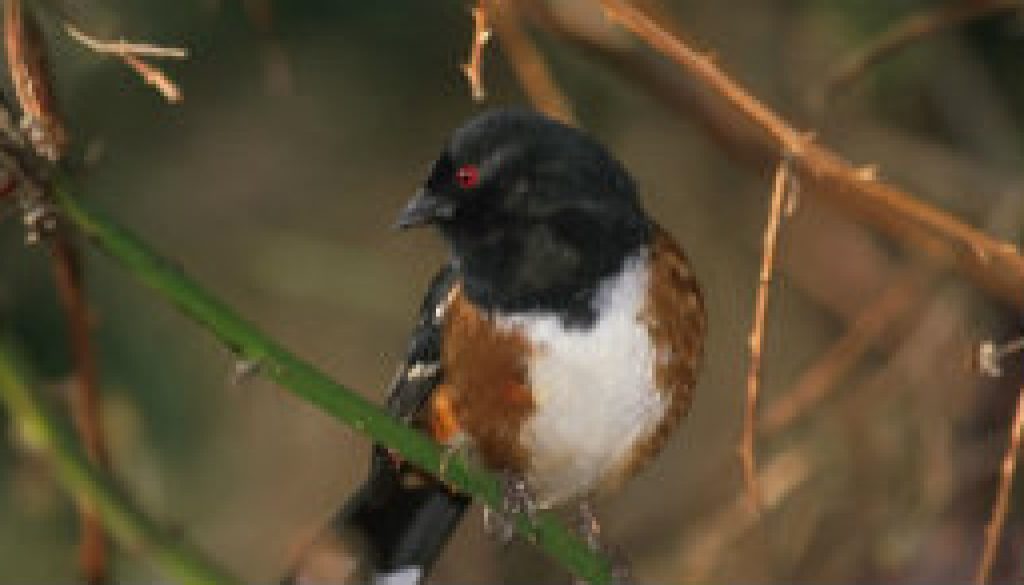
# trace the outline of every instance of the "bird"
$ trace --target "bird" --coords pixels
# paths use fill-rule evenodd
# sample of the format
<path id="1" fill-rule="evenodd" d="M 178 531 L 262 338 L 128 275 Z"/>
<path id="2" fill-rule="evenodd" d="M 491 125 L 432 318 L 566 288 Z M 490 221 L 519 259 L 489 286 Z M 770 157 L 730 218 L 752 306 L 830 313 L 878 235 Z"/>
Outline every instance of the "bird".
<path id="1" fill-rule="evenodd" d="M 631 174 L 604 146 L 582 131 L 525 108 L 500 108 L 480 112 L 454 131 L 395 225 L 402 229 L 431 226 L 448 246 L 449 259 L 429 284 L 406 355 L 391 385 L 386 409 L 395 417 L 427 433 L 447 449 L 463 453 L 503 477 L 510 509 L 539 510 L 578 505 L 586 527 L 597 527 L 589 503 L 614 491 L 640 471 L 663 447 L 692 404 L 704 350 L 707 320 L 701 288 L 688 260 L 676 241 L 643 210 Z M 373 448 L 368 479 L 332 520 L 331 528 L 296 570 L 294 582 L 318 582 L 317 567 L 354 541 L 367 561 L 366 581 L 392 585 L 422 583 L 471 503 L 471 498 L 406 463 L 379 444 Z"/>

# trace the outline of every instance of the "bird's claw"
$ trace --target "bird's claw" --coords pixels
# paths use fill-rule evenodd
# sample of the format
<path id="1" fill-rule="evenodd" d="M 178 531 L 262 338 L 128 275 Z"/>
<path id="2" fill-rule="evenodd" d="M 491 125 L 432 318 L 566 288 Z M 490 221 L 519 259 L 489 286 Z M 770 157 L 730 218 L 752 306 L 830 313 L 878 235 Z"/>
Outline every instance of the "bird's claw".
<path id="1" fill-rule="evenodd" d="M 538 509 L 535 498 L 529 487 L 528 483 L 524 477 L 509 473 L 503 473 L 501 477 L 502 491 L 502 499 L 500 511 L 485 507 L 484 514 L 484 524 L 486 532 L 504 544 L 511 542 L 516 533 L 516 516 L 524 514 L 532 521 L 535 517 Z"/>
<path id="2" fill-rule="evenodd" d="M 611 572 L 612 582 L 616 585 L 626 585 L 632 582 L 632 568 L 623 550 L 619 548 L 606 545 L 602 540 L 601 535 L 602 529 L 590 502 L 584 501 L 579 504 L 576 528 L 578 535 L 592 551 L 605 555 L 611 562 Z M 574 577 L 573 585 L 585 583 Z"/>

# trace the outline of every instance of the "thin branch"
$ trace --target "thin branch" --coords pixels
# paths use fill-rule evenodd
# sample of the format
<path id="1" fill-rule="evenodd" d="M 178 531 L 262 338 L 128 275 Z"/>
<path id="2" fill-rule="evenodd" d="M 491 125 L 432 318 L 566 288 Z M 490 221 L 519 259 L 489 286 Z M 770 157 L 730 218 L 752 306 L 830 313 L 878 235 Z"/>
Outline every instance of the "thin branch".
<path id="1" fill-rule="evenodd" d="M 791 390 L 773 402 L 762 416 L 758 430 L 762 437 L 775 435 L 811 411 L 827 397 L 830 390 L 836 388 L 836 381 L 847 373 L 873 345 L 874 341 L 886 331 L 894 320 L 906 312 L 916 303 L 925 287 L 922 283 L 924 279 L 918 270 L 911 270 L 899 278 L 862 310 L 846 332 L 810 367 L 803 372 Z"/>
<path id="2" fill-rule="evenodd" d="M 610 18 L 626 28 L 677 63 L 699 83 L 722 98 L 742 120 L 767 132 L 772 139 L 775 161 L 783 153 L 789 152 L 804 189 L 839 208 L 854 218 L 878 229 L 910 249 L 922 253 L 940 266 L 956 268 L 999 299 L 1014 307 L 1024 308 L 1024 258 L 1013 244 L 994 238 L 947 213 L 916 199 L 904 191 L 881 181 L 876 177 L 850 165 L 830 150 L 813 142 L 810 135 L 797 131 L 719 69 L 708 56 L 699 54 L 622 0 L 599 0 Z"/>
<path id="3" fill-rule="evenodd" d="M 1012 421 L 1010 441 L 1002 462 L 1001 475 L 996 498 L 992 508 L 990 519 L 986 527 L 983 554 L 978 566 L 974 582 L 978 585 L 984 585 L 988 582 L 1009 508 L 1009 500 L 1017 458 L 1019 454 L 1024 424 L 1024 387 L 1022 387 L 1017 401 L 1015 414 Z"/>
<path id="4" fill-rule="evenodd" d="M 31 12 L 26 11 L 20 0 L 9 0 L 4 7 L 4 32 L 8 66 L 28 138 L 36 152 L 52 161 L 60 160 L 66 149 L 68 138 L 62 118 L 57 110 L 44 41 Z M 74 361 L 75 384 L 71 407 L 81 436 L 91 461 L 105 471 L 108 463 L 101 422 L 97 367 L 90 333 L 89 312 L 84 296 L 76 251 L 61 229 L 56 229 L 52 235 L 50 249 L 58 291 L 67 319 L 71 351 Z M 96 510 L 79 501 L 80 530 L 79 563 L 85 582 L 95 585 L 108 581 L 107 538 Z M 8 178 L 9 191 L 15 191 L 17 180 L 12 173 Z"/>
<path id="5" fill-rule="evenodd" d="M 172 537 L 144 514 L 88 457 L 82 449 L 73 429 L 50 411 L 29 388 L 27 380 L 10 348 L 0 343 L 0 400 L 20 423 L 30 426 L 53 461 L 58 479 L 69 493 L 96 512 L 115 538 L 127 548 L 145 549 L 161 569 L 176 581 L 198 585 L 222 585 L 235 582 L 228 575 L 191 546 Z"/>
<path id="6" fill-rule="evenodd" d="M 99 54 L 114 56 L 118 58 L 139 75 L 146 84 L 152 86 L 170 103 L 179 103 L 183 98 L 181 90 L 165 73 L 155 66 L 144 61 L 143 57 L 153 58 L 184 59 L 188 58 L 188 50 L 183 48 L 163 47 L 142 43 L 127 42 L 122 40 L 112 41 L 104 41 L 93 38 L 69 23 L 65 23 L 65 29 L 69 36 L 91 50 Z"/>
<path id="7" fill-rule="evenodd" d="M 759 516 L 752 511 L 747 498 L 742 493 L 733 498 L 709 514 L 708 518 L 699 522 L 692 532 L 697 535 L 694 542 L 687 543 L 679 552 L 673 574 L 684 575 L 687 582 L 710 582 L 709 576 L 715 562 L 758 524 Z M 809 481 L 819 467 L 811 455 L 812 451 L 807 444 L 802 443 L 772 456 L 758 473 L 758 484 L 763 486 L 764 508 L 770 510 L 778 508 L 798 489 Z"/>
<path id="8" fill-rule="evenodd" d="M 57 286 L 67 319 L 70 343 L 75 365 L 75 390 L 71 407 L 78 432 L 91 462 L 104 472 L 109 469 L 109 458 L 105 443 L 102 423 L 97 365 L 92 343 L 89 308 L 85 300 L 80 268 L 76 251 L 64 233 L 59 229 L 53 234 L 50 246 Z M 106 538 L 101 521 L 94 509 L 87 506 L 80 509 L 81 521 L 80 564 L 87 583 L 97 584 L 107 581 L 107 553 Z"/>
<path id="9" fill-rule="evenodd" d="M 165 58 L 174 59 L 185 59 L 189 56 L 187 49 L 183 48 L 157 46 L 149 44 L 124 41 L 126 40 L 106 41 L 96 39 L 88 35 L 70 23 L 65 23 L 65 29 L 70 37 L 97 53 L 122 56 L 127 55 L 138 57 Z"/>
<path id="10" fill-rule="evenodd" d="M 755 509 L 761 509 L 761 496 L 757 481 L 755 449 L 758 395 L 761 376 L 761 369 L 765 323 L 768 301 L 768 295 L 773 275 L 778 236 L 782 219 L 784 203 L 789 190 L 790 172 L 790 161 L 786 157 L 780 163 L 775 174 L 770 212 L 763 235 L 763 248 L 755 304 L 754 318 L 749 339 L 750 360 L 746 384 L 746 398 L 744 414 L 744 425 L 739 450 L 745 484 L 749 498 Z"/>
<path id="11" fill-rule="evenodd" d="M 623 0 L 599 0 L 603 6 L 608 19 L 621 25 L 700 78 L 747 117 L 770 132 L 779 143 L 782 152 L 789 151 L 796 157 L 801 156 L 813 137 L 792 128 L 776 113 L 750 95 L 715 65 L 711 56 L 697 52 L 662 28 L 654 21 Z"/>
<path id="12" fill-rule="evenodd" d="M 136 237 L 113 223 L 72 195 L 65 179 L 59 178 L 53 189 L 54 200 L 68 220 L 142 283 L 164 297 L 186 315 L 213 334 L 232 351 L 236 359 L 259 364 L 255 371 L 330 415 L 399 454 L 406 460 L 497 509 L 503 502 L 501 483 L 492 475 L 469 465 L 461 457 L 447 455 L 432 439 L 397 420 L 355 392 L 331 379 L 311 365 L 292 354 L 186 276 L 176 264 L 158 256 Z M 534 517 L 524 514 L 516 518 L 517 527 L 527 540 L 534 543 L 576 575 L 592 583 L 611 582 L 610 563 L 565 529 L 552 513 L 538 513 Z"/>
<path id="13" fill-rule="evenodd" d="M 172 81 L 159 69 L 132 55 L 122 55 L 120 57 L 124 63 L 134 70 L 143 80 L 146 84 L 154 87 L 169 103 L 178 103 L 183 100 L 183 95 L 179 87 Z"/>
<path id="14" fill-rule="evenodd" d="M 528 8 L 533 21 L 550 33 L 570 43 L 585 52 L 588 58 L 598 61 L 613 69 L 630 83 L 644 89 L 671 111 L 680 115 L 698 114 L 695 119 L 702 129 L 734 157 L 746 163 L 759 166 L 776 164 L 779 157 L 772 149 L 772 143 L 764 132 L 741 120 L 738 115 L 720 100 L 697 88 L 691 80 L 679 74 L 675 66 L 656 55 L 635 49 L 632 43 L 623 43 L 620 29 L 609 27 L 596 27 L 589 23 L 582 23 L 553 8 L 549 0 L 520 0 L 519 4 Z"/>
<path id="15" fill-rule="evenodd" d="M 486 90 L 483 81 L 482 71 L 483 63 L 483 53 L 486 45 L 491 37 L 491 30 L 488 23 L 488 14 L 485 7 L 484 0 L 479 0 L 478 4 L 472 9 L 473 29 L 473 35 L 468 60 L 461 68 L 470 86 L 471 94 L 475 101 L 483 101 L 486 96 Z"/>
<path id="16" fill-rule="evenodd" d="M 560 90 L 540 53 L 523 27 L 523 21 L 520 6 L 514 2 L 495 0 L 481 0 L 491 17 L 502 49 L 516 74 L 527 95 L 536 108 L 551 117 L 571 125 L 575 125 L 575 117 L 570 102 Z"/>
<path id="17" fill-rule="evenodd" d="M 866 45 L 841 59 L 826 79 L 819 97 L 823 104 L 857 81 L 873 66 L 913 44 L 933 35 L 991 15 L 1021 9 L 1024 5 L 1020 0 L 957 0 L 916 13 L 896 23 Z"/>

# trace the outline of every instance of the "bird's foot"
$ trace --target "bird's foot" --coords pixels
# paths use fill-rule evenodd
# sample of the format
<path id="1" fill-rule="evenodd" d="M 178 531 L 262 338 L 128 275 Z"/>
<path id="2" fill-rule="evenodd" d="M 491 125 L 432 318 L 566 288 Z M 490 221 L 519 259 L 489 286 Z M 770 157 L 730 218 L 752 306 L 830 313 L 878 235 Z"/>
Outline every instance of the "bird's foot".
<path id="1" fill-rule="evenodd" d="M 463 444 L 460 442 L 446 444 L 441 454 L 439 466 L 439 473 L 442 479 L 447 474 L 451 461 L 455 458 L 462 455 L 464 451 Z"/>
<path id="2" fill-rule="evenodd" d="M 577 518 L 576 529 L 579 536 L 592 551 L 602 554 L 610 560 L 612 581 L 615 585 L 625 585 L 632 582 L 632 568 L 623 550 L 618 547 L 610 546 L 603 542 L 601 533 L 602 529 L 594 511 L 593 506 L 589 501 L 584 501 L 579 504 Z M 574 578 L 573 585 L 585 583 Z"/>
<path id="3" fill-rule="evenodd" d="M 487 533 L 504 544 L 510 543 L 516 534 L 516 516 L 524 514 L 532 520 L 535 516 L 538 509 L 535 498 L 525 478 L 519 475 L 506 472 L 501 475 L 502 491 L 502 501 L 500 510 L 495 510 L 489 507 L 484 509 L 484 526 Z"/>

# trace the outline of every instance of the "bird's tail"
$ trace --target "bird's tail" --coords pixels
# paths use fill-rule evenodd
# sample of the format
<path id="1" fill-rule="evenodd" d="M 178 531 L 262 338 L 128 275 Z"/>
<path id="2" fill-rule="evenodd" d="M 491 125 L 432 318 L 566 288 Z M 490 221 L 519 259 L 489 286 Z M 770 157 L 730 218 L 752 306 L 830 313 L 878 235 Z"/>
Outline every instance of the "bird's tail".
<path id="1" fill-rule="evenodd" d="M 431 568 L 470 504 L 469 496 L 455 493 L 449 487 L 404 465 L 395 465 L 380 448 L 374 454 L 369 478 L 332 520 L 329 530 L 303 559 L 290 581 L 294 583 L 309 583 L 336 582 L 344 576 L 352 582 L 380 585 L 413 585 L 421 582 Z"/>

